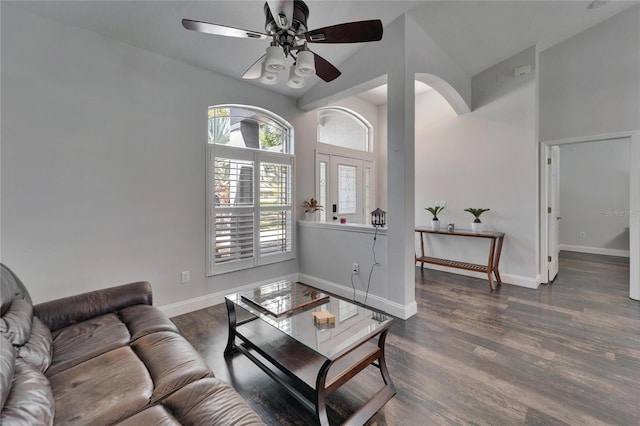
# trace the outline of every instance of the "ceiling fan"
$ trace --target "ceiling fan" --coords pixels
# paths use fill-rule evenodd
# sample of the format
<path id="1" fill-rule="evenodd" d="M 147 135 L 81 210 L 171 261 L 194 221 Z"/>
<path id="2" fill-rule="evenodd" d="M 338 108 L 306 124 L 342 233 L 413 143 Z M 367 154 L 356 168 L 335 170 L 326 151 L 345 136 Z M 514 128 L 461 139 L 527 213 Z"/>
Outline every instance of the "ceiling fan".
<path id="1" fill-rule="evenodd" d="M 327 83 L 335 79 L 342 74 L 335 66 L 308 48 L 307 43 L 357 43 L 381 40 L 383 32 L 381 20 L 369 20 L 344 23 L 311 30 L 307 30 L 307 21 L 309 14 L 309 7 L 302 0 L 268 0 L 263 7 L 266 18 L 265 33 L 222 25 L 186 19 L 181 20 L 185 29 L 215 35 L 264 40 L 272 40 L 265 54 L 256 61 L 243 75 L 243 79 L 258 79 L 265 84 L 278 84 L 278 72 L 286 69 L 285 60 L 290 55 L 295 62 L 290 68 L 287 86 L 294 88 L 302 88 L 305 84 L 304 78 L 315 74 Z"/>

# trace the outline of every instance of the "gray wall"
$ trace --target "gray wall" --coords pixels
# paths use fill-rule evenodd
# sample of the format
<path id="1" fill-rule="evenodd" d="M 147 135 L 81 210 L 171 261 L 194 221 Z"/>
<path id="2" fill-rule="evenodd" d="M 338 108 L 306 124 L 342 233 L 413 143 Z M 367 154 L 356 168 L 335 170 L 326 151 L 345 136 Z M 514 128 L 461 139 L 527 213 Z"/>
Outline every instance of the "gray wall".
<path id="1" fill-rule="evenodd" d="M 549 49 L 540 53 L 540 140 L 545 141 L 556 140 L 573 137 L 596 135 L 640 129 L 640 6 L 636 6 Z"/>
<path id="2" fill-rule="evenodd" d="M 481 217 L 485 229 L 502 231 L 506 233 L 500 268 L 504 282 L 537 288 L 536 239 L 536 177 L 537 157 L 535 135 L 535 73 L 517 77 L 512 74 L 515 67 L 530 64 L 535 67 L 535 51 L 531 48 L 473 77 L 474 103 L 476 107 L 472 112 L 458 116 L 447 102 L 435 91 L 416 96 L 416 164 L 415 185 L 416 189 L 415 220 L 417 226 L 430 226 L 431 214 L 423 209 L 440 201 L 446 201 L 448 207 L 439 217 L 441 224 L 454 223 L 459 229 L 469 229 L 473 217 L 463 210 L 469 207 L 492 209 Z M 487 249 L 486 242 L 468 238 L 429 237 L 432 256 L 473 262 L 481 264 L 486 263 Z M 416 240 L 416 251 L 420 246 Z"/>
<path id="3" fill-rule="evenodd" d="M 560 212 L 561 218 L 559 239 L 560 249 L 605 254 L 628 255 L 629 247 L 629 173 L 630 169 L 629 152 L 629 139 L 566 145 L 560 147 Z"/>
<path id="4" fill-rule="evenodd" d="M 2 260 L 23 278 L 36 302 L 135 280 L 149 280 L 154 286 L 155 304 L 162 306 L 297 272 L 296 260 L 212 278 L 205 278 L 206 200 L 205 190 L 207 106 L 222 103 L 244 103 L 266 108 L 293 122 L 299 114 L 292 99 L 203 70 L 81 30 L 42 19 L 2 3 L 2 189 Z M 180 271 L 190 270 L 192 284 L 180 285 Z"/>

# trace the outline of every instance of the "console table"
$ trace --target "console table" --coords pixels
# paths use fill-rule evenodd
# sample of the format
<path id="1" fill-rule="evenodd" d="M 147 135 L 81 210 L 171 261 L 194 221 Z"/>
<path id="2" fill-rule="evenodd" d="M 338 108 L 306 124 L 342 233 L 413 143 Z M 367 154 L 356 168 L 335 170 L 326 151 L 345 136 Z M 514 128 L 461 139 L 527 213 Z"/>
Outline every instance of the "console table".
<path id="1" fill-rule="evenodd" d="M 420 243 L 421 251 L 420 256 L 415 255 L 415 262 L 421 262 L 421 268 L 424 268 L 424 263 L 427 263 L 456 268 L 485 273 L 487 274 L 490 289 L 494 291 L 493 278 L 494 274 L 498 285 L 501 285 L 501 278 L 498 269 L 503 242 L 505 233 L 501 232 L 485 231 L 476 232 L 469 230 L 456 230 L 450 231 L 446 229 L 435 229 L 424 227 L 416 227 L 415 232 L 420 234 Z M 425 255 L 425 247 L 423 235 L 424 233 L 450 236 L 480 238 L 489 239 L 490 243 L 488 261 L 486 265 L 475 264 L 471 263 L 453 260 L 431 257 Z"/>

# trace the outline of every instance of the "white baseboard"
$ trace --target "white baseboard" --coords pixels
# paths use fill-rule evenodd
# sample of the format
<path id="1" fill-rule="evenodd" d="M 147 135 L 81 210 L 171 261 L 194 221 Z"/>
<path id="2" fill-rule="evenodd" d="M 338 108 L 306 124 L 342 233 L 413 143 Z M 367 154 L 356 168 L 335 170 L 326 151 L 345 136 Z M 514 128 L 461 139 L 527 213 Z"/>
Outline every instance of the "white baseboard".
<path id="1" fill-rule="evenodd" d="M 585 246 L 569 245 L 562 244 L 558 246 L 560 251 L 567 251 L 584 253 L 602 255 L 624 257 L 630 257 L 630 250 L 611 249 Z"/>
<path id="2" fill-rule="evenodd" d="M 335 294 L 348 300 L 353 300 L 353 288 L 301 273 L 288 275 L 217 292 L 159 307 L 161 311 L 170 318 L 222 303 L 226 295 L 237 292 L 246 291 L 279 280 L 289 280 L 295 282 L 299 281 Z M 367 305 L 385 312 L 402 319 L 407 319 L 417 313 L 417 304 L 415 300 L 406 305 L 397 303 L 376 295 L 369 294 L 367 298 Z M 538 288 L 540 280 L 509 274 L 501 274 L 503 283 L 511 284 L 534 289 Z M 427 268 L 486 280 L 486 274 L 446 267 L 438 265 L 424 264 Z M 356 300 L 361 303 L 365 301 L 365 292 L 361 290 L 356 290 Z"/>
<path id="3" fill-rule="evenodd" d="M 162 312 L 170 318 L 176 316 L 202 309 L 218 304 L 223 303 L 226 295 L 244 291 L 247 291 L 263 285 L 281 280 L 289 280 L 293 282 L 298 282 L 298 274 L 291 274 L 283 277 L 274 278 L 260 282 L 248 284 L 240 287 L 233 288 L 187 300 L 160 307 L 159 308 Z"/>
<path id="4" fill-rule="evenodd" d="M 369 294 L 367 298 L 367 305 L 385 312 L 396 317 L 403 319 L 407 319 L 417 313 L 417 304 L 415 300 L 406 305 L 402 305 L 376 295 Z M 353 300 L 353 288 L 351 287 L 335 283 L 308 275 L 299 273 L 299 281 L 329 292 L 333 293 L 347 300 Z M 366 293 L 361 290 L 356 290 L 356 301 L 363 303 L 365 298 Z"/>
<path id="5" fill-rule="evenodd" d="M 501 272 L 500 275 L 503 283 L 510 284 L 533 289 L 537 289 L 540 283 L 540 279 L 539 275 L 534 278 L 527 277 L 511 274 L 506 274 Z M 429 264 L 425 263 L 425 268 L 471 277 L 487 280 L 487 275 L 483 273 L 448 267 L 440 265 Z M 495 278 L 494 283 L 495 285 Z"/>

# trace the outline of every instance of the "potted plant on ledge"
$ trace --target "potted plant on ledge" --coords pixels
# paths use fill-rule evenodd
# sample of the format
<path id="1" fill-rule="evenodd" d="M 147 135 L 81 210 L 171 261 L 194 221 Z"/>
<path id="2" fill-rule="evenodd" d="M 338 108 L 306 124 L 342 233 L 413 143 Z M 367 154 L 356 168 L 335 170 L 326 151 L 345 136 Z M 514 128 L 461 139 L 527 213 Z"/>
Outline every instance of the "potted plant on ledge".
<path id="1" fill-rule="evenodd" d="M 424 209 L 428 211 L 433 215 L 433 217 L 431 223 L 432 230 L 433 229 L 439 229 L 440 227 L 440 223 L 438 218 L 437 215 L 442 212 L 445 208 L 444 206 L 437 206 L 437 205 L 433 207 L 428 207 Z"/>
<path id="2" fill-rule="evenodd" d="M 323 206 L 318 204 L 318 201 L 313 197 L 308 200 L 303 200 L 302 206 L 305 210 L 305 219 L 308 221 L 316 221 L 316 212 L 323 210 Z"/>
<path id="3" fill-rule="evenodd" d="M 483 228 L 482 222 L 480 220 L 480 215 L 485 212 L 490 210 L 491 209 L 477 208 L 468 208 L 463 211 L 471 213 L 475 218 L 471 225 L 473 232 L 481 232 Z"/>

